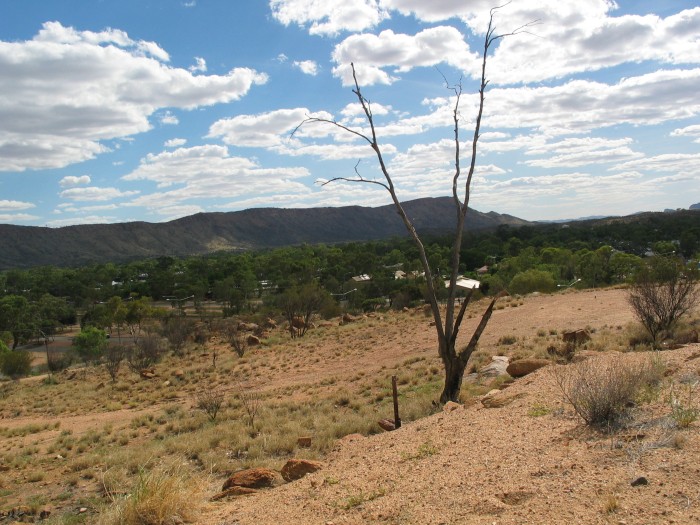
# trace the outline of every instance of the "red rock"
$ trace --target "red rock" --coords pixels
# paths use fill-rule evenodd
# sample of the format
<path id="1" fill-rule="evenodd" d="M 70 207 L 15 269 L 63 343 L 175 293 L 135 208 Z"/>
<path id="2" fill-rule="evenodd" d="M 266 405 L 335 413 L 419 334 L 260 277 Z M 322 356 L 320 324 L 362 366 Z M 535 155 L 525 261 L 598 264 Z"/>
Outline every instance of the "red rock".
<path id="1" fill-rule="evenodd" d="M 311 446 L 312 442 L 312 436 L 302 436 L 297 439 L 297 445 L 301 447 L 308 448 Z"/>
<path id="2" fill-rule="evenodd" d="M 315 472 L 321 469 L 323 465 L 319 462 L 301 459 L 289 459 L 281 470 L 281 474 L 284 480 L 289 482 L 300 479 L 308 474 Z"/>
<path id="3" fill-rule="evenodd" d="M 273 470 L 265 468 L 252 468 L 239 471 L 233 474 L 224 484 L 222 488 L 223 491 L 236 486 L 256 489 L 260 488 L 271 487 L 277 478 L 277 473 Z"/>

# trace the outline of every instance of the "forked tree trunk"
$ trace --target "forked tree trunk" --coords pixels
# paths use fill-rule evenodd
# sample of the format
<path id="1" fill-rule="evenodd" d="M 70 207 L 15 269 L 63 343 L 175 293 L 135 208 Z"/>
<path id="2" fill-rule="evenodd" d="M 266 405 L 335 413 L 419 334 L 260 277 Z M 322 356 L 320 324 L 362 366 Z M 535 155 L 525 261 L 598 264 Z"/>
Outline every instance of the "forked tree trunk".
<path id="1" fill-rule="evenodd" d="M 456 355 L 454 345 L 450 353 L 455 354 L 455 358 L 448 358 L 443 360 L 445 375 L 444 386 L 439 400 L 442 405 L 450 401 L 458 402 L 464 373 L 466 366 L 466 362 L 463 363 Z"/>

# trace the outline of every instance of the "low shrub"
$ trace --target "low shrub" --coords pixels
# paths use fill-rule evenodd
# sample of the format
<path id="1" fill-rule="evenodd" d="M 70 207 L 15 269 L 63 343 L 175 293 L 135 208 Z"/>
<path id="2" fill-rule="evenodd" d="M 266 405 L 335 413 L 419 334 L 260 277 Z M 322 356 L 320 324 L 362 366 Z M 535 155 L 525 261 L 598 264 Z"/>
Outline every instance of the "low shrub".
<path id="1" fill-rule="evenodd" d="M 27 376 L 31 371 L 31 367 L 32 357 L 30 353 L 24 350 L 16 350 L 0 353 L 0 370 L 5 375 L 12 378 L 17 378 Z"/>
<path id="2" fill-rule="evenodd" d="M 565 398 L 572 406 L 574 410 L 588 425 L 603 428 L 609 428 L 617 423 L 625 414 L 629 406 L 633 404 L 639 392 L 646 386 L 660 381 L 663 374 L 663 368 L 657 360 L 651 359 L 641 360 L 635 363 L 628 363 L 620 354 L 608 358 L 596 359 L 589 359 L 573 365 L 552 367 L 556 382 Z"/>

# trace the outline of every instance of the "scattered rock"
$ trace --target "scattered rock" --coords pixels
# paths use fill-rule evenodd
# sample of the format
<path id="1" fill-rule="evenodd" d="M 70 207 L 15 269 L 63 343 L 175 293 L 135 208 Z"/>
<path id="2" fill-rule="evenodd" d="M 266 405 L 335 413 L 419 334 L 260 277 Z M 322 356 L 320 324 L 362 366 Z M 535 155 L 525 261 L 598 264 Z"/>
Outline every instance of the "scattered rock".
<path id="1" fill-rule="evenodd" d="M 251 334 L 250 336 L 249 334 L 246 340 L 248 345 L 251 346 L 256 346 L 260 344 L 261 340 L 256 336 Z"/>
<path id="2" fill-rule="evenodd" d="M 447 412 L 451 412 L 462 408 L 462 405 L 452 401 L 448 401 L 443 407 L 443 411 Z"/>
<path id="3" fill-rule="evenodd" d="M 388 419 L 383 419 L 378 422 L 378 423 L 381 428 L 386 431 L 392 431 L 396 429 L 396 426 L 394 420 Z"/>
<path id="4" fill-rule="evenodd" d="M 176 370 L 173 375 L 178 379 L 183 379 L 185 376 L 185 374 L 183 370 L 179 369 L 180 370 Z"/>
<path id="5" fill-rule="evenodd" d="M 322 468 L 322 463 L 315 461 L 300 459 L 289 459 L 281 470 L 281 474 L 284 480 L 289 482 L 300 479 L 308 474 L 318 471 Z"/>
<path id="6" fill-rule="evenodd" d="M 163 384 L 164 387 L 169 387 L 171 384 L 172 383 L 168 380 L 166 380 Z"/>
<path id="7" fill-rule="evenodd" d="M 508 365 L 506 370 L 509 375 L 516 378 L 522 377 L 531 373 L 542 367 L 549 365 L 551 362 L 545 359 L 527 358 L 514 361 Z"/>
<path id="8" fill-rule="evenodd" d="M 140 374 L 142 378 L 147 379 L 152 379 L 156 377 L 155 371 L 156 370 L 152 368 L 150 369 L 145 369 L 141 370 Z"/>
<path id="9" fill-rule="evenodd" d="M 486 408 L 500 408 L 506 406 L 511 403 L 515 400 L 522 397 L 526 395 L 525 393 L 521 393 L 514 395 L 509 396 L 503 395 L 497 395 L 502 393 L 501 390 L 495 389 L 487 393 L 481 400 L 482 405 Z"/>
<path id="10" fill-rule="evenodd" d="M 300 447 L 307 448 L 311 447 L 312 441 L 312 436 L 302 436 L 297 439 L 297 445 Z"/>
<path id="11" fill-rule="evenodd" d="M 350 323 L 358 321 L 361 318 L 352 315 L 348 313 L 345 313 L 342 318 L 342 322 L 345 323 Z"/>
<path id="12" fill-rule="evenodd" d="M 259 490 L 238 486 L 234 486 L 219 493 L 212 497 L 210 501 L 217 501 L 231 497 L 243 496 L 257 493 Z"/>
<path id="13" fill-rule="evenodd" d="M 645 486 L 649 483 L 646 477 L 642 476 L 641 476 L 631 481 L 631 486 L 635 487 L 638 486 Z"/>
<path id="14" fill-rule="evenodd" d="M 259 325 L 253 323 L 239 322 L 238 326 L 238 330 L 241 331 L 248 331 L 253 332 L 259 329 Z"/>
<path id="15" fill-rule="evenodd" d="M 266 468 L 252 468 L 239 471 L 235 473 L 227 479 L 222 488 L 222 492 L 234 486 L 258 489 L 272 486 L 277 478 L 277 473 L 273 470 Z"/>
<path id="16" fill-rule="evenodd" d="M 509 358 L 506 356 L 493 356 L 490 363 L 481 368 L 478 372 L 479 375 L 483 377 L 496 377 L 507 373 L 507 368 L 509 364 Z"/>

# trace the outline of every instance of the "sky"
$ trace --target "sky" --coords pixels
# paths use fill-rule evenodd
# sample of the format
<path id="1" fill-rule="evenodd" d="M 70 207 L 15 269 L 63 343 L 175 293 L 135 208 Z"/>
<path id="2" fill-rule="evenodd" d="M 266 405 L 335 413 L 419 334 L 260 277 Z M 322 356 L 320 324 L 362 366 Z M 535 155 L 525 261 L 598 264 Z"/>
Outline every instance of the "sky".
<path id="1" fill-rule="evenodd" d="M 363 96 L 371 103 L 379 144 L 400 200 L 451 195 L 453 173 L 455 86 L 463 86 L 458 110 L 462 166 L 469 166 L 484 38 L 492 0 L 4 0 L 0 4 L 0 223 L 56 227 L 79 224 L 137 221 L 162 222 L 201 212 L 222 212 L 264 207 L 301 208 L 350 205 L 379 206 L 391 203 L 387 190 L 377 184 L 327 180 L 339 177 L 383 181 L 373 149 L 357 135 L 369 132 L 353 89 L 350 63 L 354 63 Z M 700 201 L 700 6 L 697 1 L 513 0 L 494 14 L 495 35 L 517 33 L 498 40 L 487 57 L 488 84 L 470 203 L 476 210 L 511 214 L 529 220 L 550 220 L 684 208 Z M 335 121 L 338 125 L 309 122 L 294 130 L 310 116 Z"/>

